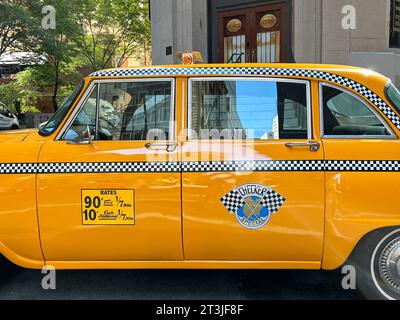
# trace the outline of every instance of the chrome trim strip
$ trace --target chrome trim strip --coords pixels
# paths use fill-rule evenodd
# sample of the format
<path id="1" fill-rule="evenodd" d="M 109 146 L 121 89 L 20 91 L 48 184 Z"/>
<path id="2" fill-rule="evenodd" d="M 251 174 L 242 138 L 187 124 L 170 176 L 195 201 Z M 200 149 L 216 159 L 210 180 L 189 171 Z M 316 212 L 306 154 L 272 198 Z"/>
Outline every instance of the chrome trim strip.
<path id="1" fill-rule="evenodd" d="M 93 82 L 91 82 L 84 93 L 83 94 L 81 98 L 76 105 L 74 109 L 70 115 L 67 120 L 61 128 L 55 138 L 55 141 L 62 140 L 63 136 L 67 131 L 66 127 L 68 130 L 70 126 L 75 119 L 78 113 L 86 102 L 92 93 L 96 84 Z"/>
<path id="2" fill-rule="evenodd" d="M 98 138 L 99 126 L 100 115 L 99 111 L 100 101 L 100 84 L 98 84 L 96 88 L 96 103 L 95 118 L 96 116 L 95 123 L 95 140 L 99 139 Z"/>

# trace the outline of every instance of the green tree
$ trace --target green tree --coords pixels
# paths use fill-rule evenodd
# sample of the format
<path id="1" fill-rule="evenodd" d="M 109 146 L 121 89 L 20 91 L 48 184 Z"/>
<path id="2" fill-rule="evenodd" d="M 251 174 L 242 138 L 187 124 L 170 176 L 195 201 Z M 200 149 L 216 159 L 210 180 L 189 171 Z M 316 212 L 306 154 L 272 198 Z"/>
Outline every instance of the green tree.
<path id="1" fill-rule="evenodd" d="M 52 100 L 54 111 L 56 111 L 58 106 L 58 95 L 60 87 L 64 84 L 68 77 L 65 71 L 70 69 L 69 66 L 75 63 L 78 52 L 76 39 L 80 32 L 80 28 L 78 22 L 78 14 L 79 10 L 78 1 L 60 0 L 46 0 L 46 2 L 34 0 L 29 0 L 28 4 L 37 25 L 40 25 L 43 18 L 42 9 L 44 5 L 52 5 L 56 10 L 56 29 L 41 29 L 35 36 L 35 43 L 33 47 L 36 53 L 43 55 L 46 59 L 46 63 L 42 69 L 44 75 L 53 88 L 52 93 Z"/>
<path id="2" fill-rule="evenodd" d="M 48 93 L 50 87 L 54 111 L 56 111 L 62 97 L 66 95 L 78 78 L 81 67 L 88 64 L 93 71 L 111 66 L 117 67 L 122 65 L 127 57 L 135 57 L 143 60 L 150 46 L 150 25 L 148 17 L 148 2 L 144 0 L 0 0 L 0 55 L 10 51 L 22 50 L 36 53 L 35 57 L 41 59 L 39 64 L 23 75 L 30 75 L 42 93 Z M 56 10 L 56 20 L 55 29 L 42 29 L 42 20 L 45 16 L 42 12 L 44 5 L 52 5 Z"/>
<path id="3" fill-rule="evenodd" d="M 81 51 L 94 71 L 108 67 L 120 67 L 124 62 L 127 57 L 143 54 L 150 46 L 150 23 L 148 17 L 148 2 L 141 0 L 82 0 L 81 5 L 81 13 L 79 16 L 79 20 L 81 27 L 81 33 L 79 34 L 78 41 Z"/>
<path id="4" fill-rule="evenodd" d="M 40 73 L 38 73 L 36 69 L 29 68 L 17 74 L 14 81 L 4 84 L 0 86 L 0 100 L 4 103 L 14 112 L 18 114 L 30 112 L 38 112 L 38 104 L 41 93 L 40 92 L 41 87 L 44 83 Z M 15 108 L 18 104 L 19 108 Z"/>
<path id="5" fill-rule="evenodd" d="M 32 34 L 36 33 L 38 28 L 31 16 L 30 12 L 24 1 L 20 0 L 2 0 L 0 3 L 0 56 L 12 50 L 15 51 L 19 51 L 31 45 L 32 38 Z"/>

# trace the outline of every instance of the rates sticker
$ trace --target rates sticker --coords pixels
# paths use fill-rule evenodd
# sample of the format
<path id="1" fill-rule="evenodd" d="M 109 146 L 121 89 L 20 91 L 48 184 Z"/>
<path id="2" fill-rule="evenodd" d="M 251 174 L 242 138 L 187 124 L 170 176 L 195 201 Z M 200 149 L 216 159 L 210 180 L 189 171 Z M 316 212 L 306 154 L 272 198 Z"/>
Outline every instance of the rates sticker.
<path id="1" fill-rule="evenodd" d="M 134 189 L 81 189 L 81 205 L 82 225 L 135 225 L 134 193 Z"/>

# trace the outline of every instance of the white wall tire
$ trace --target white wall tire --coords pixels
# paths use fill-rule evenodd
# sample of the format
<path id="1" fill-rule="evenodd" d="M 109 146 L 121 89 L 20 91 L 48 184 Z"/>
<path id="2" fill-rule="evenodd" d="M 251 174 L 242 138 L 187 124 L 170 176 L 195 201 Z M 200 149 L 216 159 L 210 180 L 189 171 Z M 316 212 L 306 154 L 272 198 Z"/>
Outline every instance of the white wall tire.
<path id="1" fill-rule="evenodd" d="M 400 228 L 392 228 L 388 229 L 381 229 L 371 233 L 357 246 L 353 261 L 355 265 L 357 274 L 357 286 L 367 299 L 378 300 L 400 300 Z"/>

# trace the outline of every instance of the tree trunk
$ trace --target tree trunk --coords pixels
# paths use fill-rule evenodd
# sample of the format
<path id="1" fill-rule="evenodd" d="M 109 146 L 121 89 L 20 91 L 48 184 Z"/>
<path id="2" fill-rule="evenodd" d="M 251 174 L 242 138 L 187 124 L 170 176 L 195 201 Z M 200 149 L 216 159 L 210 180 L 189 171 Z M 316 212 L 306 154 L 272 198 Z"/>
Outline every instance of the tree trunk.
<path id="1" fill-rule="evenodd" d="M 56 112 L 58 108 L 57 101 L 58 88 L 59 86 L 58 81 L 58 77 L 57 75 L 57 79 L 56 79 L 53 92 L 52 101 L 54 112 Z"/>

